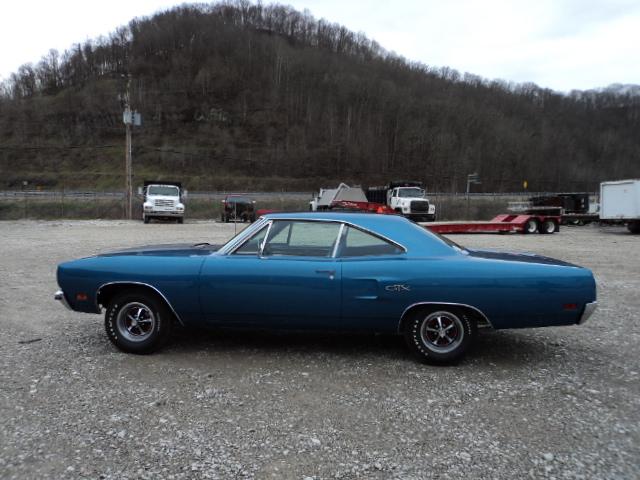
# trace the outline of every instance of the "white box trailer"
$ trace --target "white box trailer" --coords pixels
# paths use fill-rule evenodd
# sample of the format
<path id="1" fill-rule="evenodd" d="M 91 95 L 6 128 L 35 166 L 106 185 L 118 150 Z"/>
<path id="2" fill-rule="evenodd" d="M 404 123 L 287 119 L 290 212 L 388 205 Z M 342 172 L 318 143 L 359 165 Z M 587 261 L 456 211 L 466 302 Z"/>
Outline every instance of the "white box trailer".
<path id="1" fill-rule="evenodd" d="M 629 179 L 631 180 L 609 181 L 600 183 L 600 220 L 616 220 L 626 222 L 629 230 L 633 233 L 640 233 L 640 179 Z"/>

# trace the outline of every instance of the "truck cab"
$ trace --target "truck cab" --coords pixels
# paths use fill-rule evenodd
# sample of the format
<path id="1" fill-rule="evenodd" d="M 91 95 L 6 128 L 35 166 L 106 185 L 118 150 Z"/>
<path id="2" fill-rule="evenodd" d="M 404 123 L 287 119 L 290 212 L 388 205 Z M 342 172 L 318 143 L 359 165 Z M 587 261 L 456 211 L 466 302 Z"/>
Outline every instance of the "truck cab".
<path id="1" fill-rule="evenodd" d="M 175 220 L 179 223 L 183 223 L 184 220 L 185 206 L 183 202 L 183 198 L 186 193 L 179 182 L 145 182 L 142 192 L 144 196 L 143 211 L 143 219 L 144 223 L 149 223 L 151 219 Z"/>
<path id="2" fill-rule="evenodd" d="M 431 204 L 425 195 L 425 191 L 420 186 L 400 186 L 388 189 L 387 194 L 387 205 L 396 212 L 417 221 L 431 221 L 435 220 L 436 210 L 435 205 Z"/>

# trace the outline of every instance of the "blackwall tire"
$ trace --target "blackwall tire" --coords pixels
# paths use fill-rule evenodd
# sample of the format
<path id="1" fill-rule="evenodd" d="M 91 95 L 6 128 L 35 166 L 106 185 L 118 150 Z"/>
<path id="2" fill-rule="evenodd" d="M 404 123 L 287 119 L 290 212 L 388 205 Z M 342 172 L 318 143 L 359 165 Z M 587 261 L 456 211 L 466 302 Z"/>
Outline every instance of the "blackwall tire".
<path id="1" fill-rule="evenodd" d="M 404 337 L 408 347 L 419 360 L 425 363 L 439 365 L 454 364 L 462 358 L 474 342 L 477 336 L 477 325 L 474 319 L 463 310 L 448 306 L 436 307 L 426 309 L 419 309 L 409 314 L 410 316 L 405 323 Z"/>
<path id="2" fill-rule="evenodd" d="M 143 220 L 144 224 L 148 224 L 150 221 L 149 217 L 145 216 L 144 215 Z"/>
<path id="3" fill-rule="evenodd" d="M 541 223 L 540 233 L 545 234 L 552 234 L 556 231 L 557 225 L 555 221 L 548 219 Z"/>
<path id="4" fill-rule="evenodd" d="M 533 219 L 528 219 L 524 227 L 524 233 L 526 234 L 530 234 L 537 233 L 539 228 L 537 220 Z"/>
<path id="5" fill-rule="evenodd" d="M 633 221 L 628 223 L 627 227 L 629 231 L 633 234 L 640 234 L 640 221 Z"/>
<path id="6" fill-rule="evenodd" d="M 164 302 L 156 296 L 144 291 L 132 290 L 133 291 L 120 293 L 113 298 L 105 312 L 105 330 L 110 341 L 120 350 L 128 353 L 145 354 L 151 353 L 162 347 L 169 338 L 173 319 L 173 315 Z"/>

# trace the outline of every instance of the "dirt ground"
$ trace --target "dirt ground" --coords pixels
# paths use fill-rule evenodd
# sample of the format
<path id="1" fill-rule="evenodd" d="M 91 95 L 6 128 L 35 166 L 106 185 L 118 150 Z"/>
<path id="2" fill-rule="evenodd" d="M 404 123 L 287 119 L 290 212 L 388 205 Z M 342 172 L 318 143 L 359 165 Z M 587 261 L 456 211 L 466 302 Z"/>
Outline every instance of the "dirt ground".
<path id="1" fill-rule="evenodd" d="M 180 333 L 164 351 L 146 357 L 118 353 L 105 337 L 102 316 L 69 312 L 53 300 L 56 265 L 62 261 L 122 247 L 158 243 L 200 242 L 221 243 L 233 234 L 234 225 L 206 222 L 176 225 L 118 221 L 0 221 L 0 478 L 152 478 L 347 478 L 481 478 L 640 479 L 640 238 L 619 227 L 572 227 L 553 235 L 457 235 L 454 239 L 462 245 L 532 251 L 589 267 L 596 274 L 600 306 L 593 318 L 583 326 L 511 331 L 482 331 L 478 346 L 456 367 L 430 367 L 415 362 L 397 336 L 209 332 Z"/>

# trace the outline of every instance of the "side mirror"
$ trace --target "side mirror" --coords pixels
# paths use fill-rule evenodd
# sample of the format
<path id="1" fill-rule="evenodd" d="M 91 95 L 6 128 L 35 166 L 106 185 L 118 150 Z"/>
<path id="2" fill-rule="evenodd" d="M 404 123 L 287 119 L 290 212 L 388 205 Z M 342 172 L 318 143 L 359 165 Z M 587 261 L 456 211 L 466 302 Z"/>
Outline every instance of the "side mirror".
<path id="1" fill-rule="evenodd" d="M 143 187 L 138 187 L 137 192 L 138 195 L 142 195 L 144 194 Z"/>
<path id="2" fill-rule="evenodd" d="M 186 189 L 182 191 L 182 196 L 183 198 L 187 198 L 188 194 L 188 192 Z"/>

